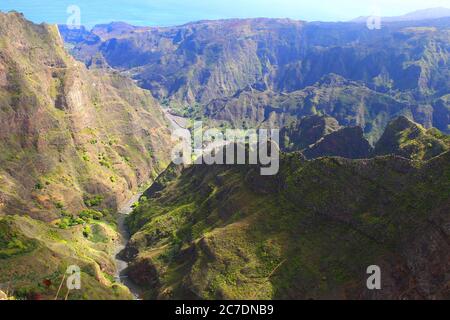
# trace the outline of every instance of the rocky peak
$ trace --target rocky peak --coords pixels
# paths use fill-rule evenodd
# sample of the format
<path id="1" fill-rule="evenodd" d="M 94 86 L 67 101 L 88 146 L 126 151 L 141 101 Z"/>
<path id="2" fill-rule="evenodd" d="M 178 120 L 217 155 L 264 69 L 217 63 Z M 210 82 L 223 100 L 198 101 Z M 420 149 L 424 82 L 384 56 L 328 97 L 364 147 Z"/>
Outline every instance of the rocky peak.
<path id="1" fill-rule="evenodd" d="M 361 127 L 348 127 L 335 131 L 325 136 L 313 145 L 302 152 L 307 158 L 311 159 L 328 156 L 336 156 L 351 159 L 364 159 L 370 156 L 372 149 L 371 145 L 365 138 Z"/>
<path id="2" fill-rule="evenodd" d="M 395 154 L 409 159 L 422 160 L 428 159 L 436 156 L 450 149 L 450 138 L 436 129 L 427 129 L 403 116 L 400 116 L 389 123 L 385 130 L 385 132 L 375 146 L 374 155 L 380 155 Z"/>
<path id="3" fill-rule="evenodd" d="M 324 116 L 314 115 L 305 117 L 285 128 L 281 129 L 281 137 L 285 139 L 282 143 L 284 150 L 294 151 L 298 151 L 308 147 L 330 133 L 340 129 L 340 126 L 337 120 L 329 116 Z"/>

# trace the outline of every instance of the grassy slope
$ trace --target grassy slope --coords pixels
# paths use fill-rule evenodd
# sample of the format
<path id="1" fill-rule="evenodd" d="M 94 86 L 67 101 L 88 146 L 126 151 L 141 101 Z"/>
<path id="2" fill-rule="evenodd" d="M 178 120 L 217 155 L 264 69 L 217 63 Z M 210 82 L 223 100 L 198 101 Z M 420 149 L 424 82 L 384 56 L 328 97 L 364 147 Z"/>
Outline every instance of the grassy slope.
<path id="1" fill-rule="evenodd" d="M 148 290 L 148 297 L 169 298 L 236 299 L 307 298 L 448 298 L 450 294 L 442 278 L 448 271 L 448 219 L 450 191 L 450 154 L 446 153 L 426 163 L 391 157 L 354 161 L 335 158 L 324 158 L 308 162 L 295 153 L 283 156 L 281 173 L 277 177 L 261 178 L 255 168 L 241 167 L 194 167 L 186 169 L 180 177 L 168 184 L 163 191 L 143 200 L 128 221 L 134 235 L 129 247 L 137 251 L 130 274 Z M 378 292 L 368 291 L 365 286 L 366 268 L 373 264 L 380 265 L 383 271 L 383 290 Z"/>
<path id="2" fill-rule="evenodd" d="M 2 270 L 0 277 L 0 283 L 4 289 L 9 287 L 10 292 L 18 299 L 54 299 L 63 276 L 70 265 L 78 265 L 81 269 L 81 290 L 70 291 L 69 299 L 130 299 L 131 295 L 126 287 L 114 283 L 115 264 L 111 257 L 115 251 L 114 241 L 118 241 L 118 235 L 112 226 L 99 222 L 92 222 L 91 226 L 95 231 L 88 239 L 83 236 L 83 226 L 78 226 L 67 230 L 63 230 L 28 217 L 20 216 L 0 217 L 0 228 L 1 232 L 0 241 L 0 263 Z M 59 295 L 60 299 L 65 297 L 67 290 L 65 283 Z"/>

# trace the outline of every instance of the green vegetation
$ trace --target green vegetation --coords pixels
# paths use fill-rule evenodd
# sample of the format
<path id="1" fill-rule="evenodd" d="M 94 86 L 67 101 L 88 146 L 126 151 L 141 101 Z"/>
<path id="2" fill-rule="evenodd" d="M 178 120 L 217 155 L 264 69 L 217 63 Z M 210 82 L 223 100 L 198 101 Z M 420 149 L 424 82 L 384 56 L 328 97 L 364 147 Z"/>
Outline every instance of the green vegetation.
<path id="1" fill-rule="evenodd" d="M 64 209 L 64 203 L 61 201 L 56 201 L 54 204 L 57 209 Z"/>
<path id="2" fill-rule="evenodd" d="M 28 253 L 36 249 L 37 245 L 37 242 L 27 238 L 15 230 L 10 218 L 0 218 L 0 259 L 5 259 L 24 254 Z"/>
<path id="3" fill-rule="evenodd" d="M 110 169 L 112 168 L 112 165 L 110 161 L 107 156 L 103 153 L 102 153 L 98 155 L 99 164 L 102 166 L 107 168 Z"/>
<path id="4" fill-rule="evenodd" d="M 104 199 L 105 198 L 101 195 L 96 195 L 92 196 L 85 196 L 84 200 L 84 204 L 88 207 L 97 207 L 101 205 Z"/>
<path id="5" fill-rule="evenodd" d="M 63 229 L 67 229 L 74 226 L 81 225 L 85 224 L 85 222 L 82 218 L 73 216 L 69 216 L 67 217 L 63 217 L 57 224 L 59 228 Z"/>
<path id="6" fill-rule="evenodd" d="M 16 299 L 54 299 L 59 286 L 68 266 L 77 265 L 81 268 L 82 286 L 81 290 L 70 291 L 69 299 L 73 300 L 88 299 L 131 299 L 131 295 L 126 288 L 109 280 L 113 278 L 115 265 L 113 261 L 107 256 L 116 250 L 112 238 L 118 237 L 115 231 L 107 225 L 102 223 L 96 223 L 80 228 L 80 232 L 55 228 L 45 223 L 27 217 L 12 216 L 0 219 L 0 268 L 2 272 L 0 276 L 0 283 L 10 283 Z M 63 299 L 66 293 L 65 291 L 60 293 L 59 299 Z M 99 269 L 102 265 L 103 272 Z"/>
<path id="7" fill-rule="evenodd" d="M 309 162 L 296 153 L 282 155 L 280 175 L 273 177 L 260 177 L 258 167 L 195 166 L 177 174 L 168 171 L 155 183 L 159 188 L 152 187 L 127 219 L 127 223 L 133 235 L 128 247 L 140 252 L 131 265 L 131 274 L 137 282 L 143 277 L 154 277 L 154 273 L 147 273 L 142 270 L 155 270 L 159 281 L 147 290 L 147 298 L 160 297 L 174 299 L 193 297 L 207 299 L 289 299 L 359 298 L 367 292 L 365 285 L 365 267 L 374 264 L 383 264 L 385 277 L 395 276 L 403 263 L 396 258 L 400 255 L 408 264 L 423 258 L 427 263 L 439 262 L 446 254 L 444 238 L 434 238 L 433 243 L 438 249 L 433 255 L 416 251 L 436 231 L 428 221 L 447 221 L 446 206 L 450 197 L 449 152 L 436 156 L 429 162 L 416 162 L 391 156 L 367 160 L 349 160 L 338 158 L 323 158 Z M 398 298 L 404 294 L 402 287 L 394 286 L 381 293 L 387 297 Z M 403 275 L 408 279 L 423 275 L 427 271 L 421 270 L 408 271 Z M 442 285 L 437 286 L 430 295 L 442 298 Z M 438 274 L 446 272 L 440 267 Z M 408 297 L 416 297 L 412 291 Z M 132 270 L 140 270 L 138 275 Z"/>
<path id="8" fill-rule="evenodd" d="M 80 212 L 79 217 L 84 220 L 87 221 L 89 221 L 93 219 L 96 220 L 100 220 L 103 218 L 103 214 L 102 212 L 90 209 L 88 209 Z"/>
<path id="9" fill-rule="evenodd" d="M 92 231 L 90 226 L 88 225 L 86 225 L 83 229 L 83 235 L 85 238 L 89 238 L 92 234 Z"/>
<path id="10" fill-rule="evenodd" d="M 42 183 L 39 182 L 35 184 L 35 189 L 38 190 L 42 190 L 44 187 Z"/>
<path id="11" fill-rule="evenodd" d="M 394 154 L 413 160 L 427 160 L 439 155 L 446 151 L 450 150 L 450 137 L 442 133 L 437 129 L 434 128 L 427 130 L 420 125 L 413 122 L 404 117 L 400 117 L 392 121 L 387 127 L 385 132 L 381 138 L 377 143 L 374 152 L 375 155 Z"/>

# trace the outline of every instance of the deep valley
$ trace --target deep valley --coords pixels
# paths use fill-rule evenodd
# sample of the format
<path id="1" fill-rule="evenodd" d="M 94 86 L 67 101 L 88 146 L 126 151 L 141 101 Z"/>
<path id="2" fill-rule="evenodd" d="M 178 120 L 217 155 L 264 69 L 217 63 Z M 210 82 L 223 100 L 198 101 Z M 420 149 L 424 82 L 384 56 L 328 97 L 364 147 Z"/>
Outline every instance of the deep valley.
<path id="1" fill-rule="evenodd" d="M 97 25 L 91 28 L 32 23 L 21 12 L 0 13 L 0 250 L 0 299 L 37 300 L 189 299 L 194 300 L 349 300 L 450 300 L 450 17 L 419 19 L 388 19 L 380 30 L 371 30 L 361 21 L 331 23 L 269 18 L 206 20 L 170 27 L 139 27 L 120 22 Z M 279 173 L 266 176 L 260 174 L 261 164 L 224 165 L 216 164 L 177 165 L 173 162 L 174 132 L 182 130 L 195 134 L 194 121 L 201 121 L 206 129 L 279 130 L 280 140 L 270 152 L 280 152 Z M 373 264 L 382 268 L 382 290 L 368 290 L 366 269 Z M 70 290 L 64 286 L 69 265 L 80 267 L 82 289 Z M 249 141 L 233 146 L 249 151 Z M 214 155 L 226 152 L 223 146 L 213 151 Z"/>

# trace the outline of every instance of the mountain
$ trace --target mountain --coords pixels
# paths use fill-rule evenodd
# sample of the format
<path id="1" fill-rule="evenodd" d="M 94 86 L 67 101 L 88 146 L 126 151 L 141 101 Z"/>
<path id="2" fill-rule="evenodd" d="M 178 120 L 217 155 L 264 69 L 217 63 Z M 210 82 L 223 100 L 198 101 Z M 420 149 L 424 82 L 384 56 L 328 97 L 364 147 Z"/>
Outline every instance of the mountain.
<path id="1" fill-rule="evenodd" d="M 393 22 L 414 21 L 425 20 L 438 19 L 443 18 L 450 17 L 450 8 L 439 7 L 437 8 L 432 8 L 420 10 L 408 13 L 404 15 L 391 17 L 382 17 L 382 22 Z M 352 20 L 352 22 L 366 22 L 368 17 L 359 17 L 359 18 Z"/>
<path id="2" fill-rule="evenodd" d="M 445 132 L 450 132 L 450 94 L 447 94 L 434 102 L 433 107 L 434 116 L 433 119 L 433 125 L 441 130 Z"/>
<path id="3" fill-rule="evenodd" d="M 424 109 L 407 101 L 394 98 L 386 94 L 377 92 L 368 88 L 361 83 L 349 80 L 334 74 L 330 74 L 320 79 L 317 83 L 302 90 L 286 93 L 278 93 L 271 91 L 259 91 L 252 88 L 241 92 L 230 98 L 225 98 L 214 100 L 203 108 L 203 114 L 206 118 L 224 121 L 232 124 L 237 127 L 245 126 L 249 127 L 256 126 L 283 127 L 300 118 L 311 115 L 328 115 L 335 118 L 341 126 L 359 126 L 363 128 L 366 135 L 372 143 L 378 140 L 389 120 L 399 115 L 406 115 L 411 118 L 423 116 L 428 126 L 432 126 L 432 115 L 428 109 Z"/>
<path id="4" fill-rule="evenodd" d="M 1 15 L 1 47 L 0 67 L 2 71 L 1 94 L 0 141 L 3 152 L 1 158 L 3 210 L 14 214 L 26 210 L 38 217 L 41 211 L 46 213 L 48 219 L 54 219 L 60 210 L 52 203 L 62 202 L 67 209 L 80 209 L 84 206 L 83 195 L 108 194 L 110 198 L 104 201 L 112 206 L 125 200 L 133 190 L 163 169 L 168 160 L 170 132 L 162 112 L 151 95 L 135 86 L 133 82 L 115 73 L 107 73 L 100 70 L 88 70 L 82 65 L 76 62 L 64 51 L 57 29 L 52 26 L 31 24 L 15 13 Z"/>
<path id="5" fill-rule="evenodd" d="M 432 8 L 420 10 L 415 11 L 398 17 L 389 17 L 385 18 L 388 22 L 395 21 L 406 21 L 421 20 L 436 19 L 450 17 L 450 8 L 440 7 L 436 8 Z"/>
<path id="6" fill-rule="evenodd" d="M 438 130 L 434 128 L 427 130 L 420 125 L 411 121 L 404 117 L 400 117 L 390 122 L 382 136 L 375 146 L 374 154 L 378 155 L 395 154 L 409 159 L 418 160 L 425 160 L 430 159 L 450 150 L 450 140 L 448 136 L 444 135 Z"/>
<path id="7" fill-rule="evenodd" d="M 373 148 L 365 137 L 361 127 L 339 127 L 337 120 L 329 116 L 319 116 L 315 115 L 302 118 L 289 126 L 283 128 L 280 133 L 282 150 L 287 152 L 300 151 L 308 160 L 326 156 L 341 157 L 351 159 L 362 159 L 378 156 L 395 155 L 414 160 L 428 160 L 450 150 L 450 137 L 444 134 L 435 128 L 427 129 L 403 116 L 398 117 L 390 122 Z"/>
<path id="8" fill-rule="evenodd" d="M 368 140 L 364 137 L 362 127 L 343 127 L 339 126 L 338 121 L 330 116 L 315 116 L 309 116 L 302 118 L 289 126 L 282 129 L 280 133 L 281 137 L 281 149 L 288 152 L 299 151 L 308 159 L 313 159 L 327 156 L 342 157 L 352 159 L 362 159 L 370 157 L 373 149 Z"/>
<path id="9" fill-rule="evenodd" d="M 145 32 L 131 32 L 125 35 L 121 27 L 121 37 L 108 39 L 94 46 L 106 59 L 112 67 L 128 71 L 145 87 L 151 89 L 158 98 L 173 98 L 191 103 L 196 102 L 207 102 L 215 98 L 230 96 L 250 85 L 266 86 L 277 91 L 294 91 L 313 84 L 326 74 L 335 73 L 352 80 L 360 80 L 373 86 L 404 91 L 412 91 L 426 95 L 443 89 L 442 77 L 444 70 L 437 70 L 436 64 L 447 64 L 448 57 L 445 51 L 448 41 L 449 19 L 424 24 L 428 29 L 417 28 L 414 24 L 393 25 L 373 33 L 364 26 L 347 23 L 307 23 L 299 21 L 270 19 L 245 19 L 237 20 L 204 21 L 171 28 L 152 28 Z M 88 62 L 91 55 L 92 46 L 79 42 L 74 52 L 77 57 Z M 424 73 L 431 68 L 435 71 L 428 74 L 435 78 L 431 79 Z"/>
<path id="10" fill-rule="evenodd" d="M 449 223 L 450 153 L 446 152 L 427 162 L 415 162 L 396 156 L 388 156 L 365 160 L 351 160 L 340 158 L 324 158 L 308 161 L 298 153 L 282 154 L 280 174 L 272 177 L 259 176 L 259 168 L 252 166 L 192 166 L 175 175 L 160 177 L 165 181 L 157 191 L 148 193 L 126 220 L 133 235 L 126 252 L 131 263 L 128 275 L 146 291 L 144 298 L 175 299 L 449 299 L 450 293 L 444 279 L 448 271 L 450 233 L 446 227 Z M 383 290 L 366 290 L 366 268 L 371 265 L 379 265 L 383 275 Z"/>
<path id="11" fill-rule="evenodd" d="M 124 22 L 112 22 L 112 23 L 96 25 L 91 31 L 91 33 L 96 35 L 100 37 L 100 39 L 104 41 L 110 39 L 115 38 L 119 38 L 122 36 L 126 37 L 130 34 L 150 31 L 152 29 L 149 27 L 139 27 L 130 25 Z"/>
<path id="12" fill-rule="evenodd" d="M 258 166 L 217 166 L 197 165 L 186 167 L 171 165 L 144 194 L 126 222 L 133 236 L 122 254 L 130 263 L 128 276 L 145 291 L 145 298 L 156 299 L 444 299 L 450 296 L 450 292 L 444 282 L 439 281 L 448 271 L 444 261 L 448 260 L 450 234 L 447 229 L 450 191 L 450 167 L 449 138 L 433 128 L 428 130 L 402 116 L 391 121 L 374 149 L 364 137 L 361 127 L 340 127 L 335 119 L 328 116 L 309 116 L 282 130 L 282 148 L 299 151 L 281 154 L 280 174 L 268 177 L 260 176 Z M 369 265 L 380 265 L 383 271 L 383 290 L 377 292 L 366 290 L 365 271 Z"/>
<path id="13" fill-rule="evenodd" d="M 195 22 L 181 26 L 127 31 L 130 27 L 120 26 L 116 32 L 110 31 L 111 36 L 104 37 L 104 28 L 94 28 L 92 35 L 106 38 L 95 43 L 84 41 L 72 41 L 71 33 L 61 29 L 66 42 L 71 42 L 73 56 L 89 65 L 100 56 L 111 67 L 133 77 L 143 87 L 151 90 L 154 96 L 164 104 L 174 109 L 185 108 L 195 108 L 208 117 L 224 118 L 228 122 L 242 126 L 244 121 L 258 124 L 268 120 L 272 107 L 278 108 L 277 101 L 289 97 L 290 105 L 305 103 L 308 109 L 286 114 L 282 111 L 275 118 L 289 118 L 314 114 L 315 101 L 303 102 L 302 92 L 308 88 L 327 85 L 320 82 L 333 75 L 343 78 L 340 82 L 362 92 L 359 98 L 364 101 L 358 120 L 346 118 L 347 109 L 345 104 L 341 106 L 340 115 L 330 114 L 346 127 L 350 124 L 362 126 L 366 135 L 373 142 L 377 140 L 388 122 L 399 115 L 395 112 L 386 114 L 384 104 L 392 105 L 394 110 L 403 108 L 412 119 L 428 128 L 435 126 L 442 131 L 448 132 L 448 123 L 441 120 L 448 118 L 448 100 L 443 98 L 449 93 L 449 40 L 450 18 L 421 21 L 407 21 L 386 24 L 381 30 L 369 30 L 365 25 L 354 23 L 310 23 L 285 19 L 240 19 Z M 355 113 L 356 101 L 350 101 L 350 113 Z"/>
<path id="14" fill-rule="evenodd" d="M 169 162 L 170 140 L 169 125 L 157 103 L 149 93 L 137 87 L 134 82 L 115 72 L 101 69 L 87 70 L 83 64 L 76 61 L 66 52 L 57 27 L 44 24 L 36 25 L 28 21 L 19 13 L 12 12 L 7 14 L 0 13 L 0 146 L 2 151 L 0 160 L 0 283 L 13 282 L 19 298 L 35 294 L 53 299 L 59 283 L 57 278 L 63 275 L 66 267 L 72 264 L 80 266 L 85 278 L 85 289 L 77 293 L 78 298 L 119 298 L 130 297 L 130 292 L 108 280 L 113 276 L 116 268 L 112 258 L 116 243 L 120 237 L 114 226 L 115 212 L 143 185 L 156 178 Z M 51 282 L 48 288 L 41 286 L 44 279 Z"/>
<path id="15" fill-rule="evenodd" d="M 341 157 L 351 159 L 367 159 L 371 154 L 372 148 L 369 142 L 364 137 L 362 128 L 358 127 L 347 127 L 324 136 L 324 137 L 308 148 L 302 151 L 306 158 L 311 159 L 327 156 Z"/>
<path id="16" fill-rule="evenodd" d="M 333 132 L 338 131 L 341 127 L 335 118 L 328 116 L 321 116 L 315 115 L 313 116 L 308 116 L 292 123 L 288 126 L 283 127 L 280 132 L 281 142 L 281 147 L 285 152 L 300 151 L 314 144 L 325 136 Z"/>

